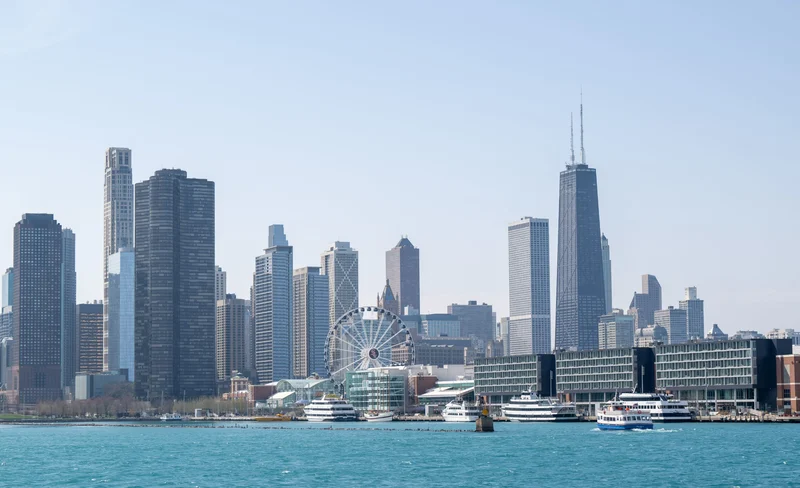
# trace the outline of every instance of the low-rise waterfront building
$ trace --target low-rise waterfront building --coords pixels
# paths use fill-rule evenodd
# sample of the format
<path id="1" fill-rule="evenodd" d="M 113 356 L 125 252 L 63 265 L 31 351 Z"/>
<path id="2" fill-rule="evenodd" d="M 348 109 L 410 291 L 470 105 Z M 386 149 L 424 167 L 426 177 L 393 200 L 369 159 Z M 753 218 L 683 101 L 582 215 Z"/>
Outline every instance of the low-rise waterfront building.
<path id="1" fill-rule="evenodd" d="M 392 367 L 387 368 L 373 368 L 368 370 L 348 372 L 346 376 L 345 387 L 347 394 L 347 399 L 356 410 L 363 411 L 376 410 L 381 411 L 406 412 L 409 403 L 407 375 L 405 371 Z"/>
<path id="2" fill-rule="evenodd" d="M 558 394 L 569 401 L 575 402 L 578 409 L 591 414 L 595 413 L 599 404 L 611 400 L 618 392 L 655 392 L 655 356 L 652 348 L 633 347 L 601 350 L 573 351 L 558 352 L 555 357 L 556 362 L 555 373 Z"/>
<path id="3" fill-rule="evenodd" d="M 763 410 L 774 410 L 777 405 L 777 387 L 776 356 L 790 354 L 792 349 L 791 341 L 787 339 L 735 339 L 735 340 L 664 345 L 655 347 L 657 388 L 664 390 L 700 409 L 731 410 L 738 408 L 751 408 Z"/>
<path id="4" fill-rule="evenodd" d="M 103 396 L 108 385 L 127 382 L 127 373 L 108 372 L 96 373 L 85 373 L 81 372 L 76 374 L 75 381 L 75 400 L 85 400 Z"/>
<path id="5" fill-rule="evenodd" d="M 794 414 L 800 413 L 800 355 L 796 354 L 790 354 L 786 355 L 778 355 L 776 359 L 777 361 L 777 409 L 779 413 Z"/>
<path id="6" fill-rule="evenodd" d="M 555 395 L 555 356 L 551 354 L 529 354 L 521 355 L 476 359 L 474 367 L 475 394 L 491 404 L 498 404 L 507 403 L 512 397 L 517 396 L 525 391 L 534 391 L 538 395 L 547 397 Z"/>

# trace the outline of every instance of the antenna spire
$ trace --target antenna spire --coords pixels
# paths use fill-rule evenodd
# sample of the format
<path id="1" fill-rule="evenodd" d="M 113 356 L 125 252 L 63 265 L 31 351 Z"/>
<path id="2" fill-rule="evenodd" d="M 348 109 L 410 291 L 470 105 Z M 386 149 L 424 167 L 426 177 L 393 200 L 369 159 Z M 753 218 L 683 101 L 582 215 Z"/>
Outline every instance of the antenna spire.
<path id="1" fill-rule="evenodd" d="M 571 111 L 570 118 L 570 137 L 571 159 L 571 164 L 574 165 L 575 163 L 574 140 L 573 119 L 573 114 Z"/>
<path id="2" fill-rule="evenodd" d="M 586 155 L 584 145 L 584 136 L 583 113 L 582 88 L 581 90 L 580 113 L 580 143 L 581 163 L 585 165 L 586 163 Z"/>

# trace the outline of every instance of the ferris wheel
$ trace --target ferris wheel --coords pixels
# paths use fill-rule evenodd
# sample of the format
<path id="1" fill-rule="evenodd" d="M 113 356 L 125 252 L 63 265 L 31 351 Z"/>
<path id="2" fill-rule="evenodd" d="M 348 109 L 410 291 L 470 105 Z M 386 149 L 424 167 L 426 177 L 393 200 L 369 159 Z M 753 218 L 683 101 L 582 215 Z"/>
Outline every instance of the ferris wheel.
<path id="1" fill-rule="evenodd" d="M 360 307 L 345 314 L 330 328 L 324 350 L 325 361 L 328 373 L 334 383 L 343 384 L 347 373 L 351 371 L 361 371 L 371 368 L 414 364 L 415 352 L 413 340 L 410 332 L 400 318 L 390 311 L 376 307 Z"/>

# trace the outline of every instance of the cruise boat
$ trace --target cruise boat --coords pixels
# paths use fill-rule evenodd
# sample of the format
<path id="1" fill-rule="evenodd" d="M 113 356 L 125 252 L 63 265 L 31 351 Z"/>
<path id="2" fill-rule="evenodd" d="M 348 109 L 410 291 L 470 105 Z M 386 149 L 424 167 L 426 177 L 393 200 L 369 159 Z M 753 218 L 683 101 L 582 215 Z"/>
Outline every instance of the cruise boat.
<path id="1" fill-rule="evenodd" d="M 626 406 L 625 403 L 619 400 L 614 400 L 603 405 L 602 409 L 597 415 L 597 426 L 602 430 L 632 430 L 637 429 L 644 430 L 653 428 L 653 423 L 649 414 L 642 410 L 633 410 Z"/>
<path id="2" fill-rule="evenodd" d="M 162 415 L 161 414 L 160 420 L 169 422 L 172 421 L 182 421 L 183 417 L 178 413 L 166 413 Z"/>
<path id="3" fill-rule="evenodd" d="M 689 408 L 688 402 L 674 399 L 671 395 L 660 393 L 623 393 L 619 395 L 619 399 L 624 405 L 632 410 L 640 410 L 649 414 L 653 422 L 686 422 L 692 420 L 692 414 Z"/>
<path id="4" fill-rule="evenodd" d="M 389 411 L 372 411 L 364 414 L 364 418 L 369 422 L 389 422 L 393 421 L 393 412 Z"/>
<path id="5" fill-rule="evenodd" d="M 454 400 L 447 404 L 445 408 L 442 412 L 443 419 L 447 422 L 475 422 L 480 415 L 480 410 L 479 406 L 467 401 Z"/>
<path id="6" fill-rule="evenodd" d="M 304 408 L 306 419 L 310 422 L 350 421 L 357 420 L 356 412 L 353 406 L 344 400 L 331 396 L 327 396 L 323 398 L 314 400 Z"/>
<path id="7" fill-rule="evenodd" d="M 512 421 L 527 422 L 534 422 L 575 421 L 579 420 L 574 403 L 562 403 L 556 399 L 546 398 L 539 398 L 534 392 L 525 392 L 519 396 L 511 399 L 509 404 L 503 405 L 502 410 L 503 416 Z"/>

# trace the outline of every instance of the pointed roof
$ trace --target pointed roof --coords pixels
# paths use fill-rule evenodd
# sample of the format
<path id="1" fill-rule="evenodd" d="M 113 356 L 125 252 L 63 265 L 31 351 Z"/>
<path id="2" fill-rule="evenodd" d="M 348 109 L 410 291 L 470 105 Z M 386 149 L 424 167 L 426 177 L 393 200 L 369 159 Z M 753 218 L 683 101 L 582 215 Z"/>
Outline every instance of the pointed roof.
<path id="1" fill-rule="evenodd" d="M 398 244 L 394 247 L 399 248 L 404 248 L 402 247 L 410 248 L 414 248 L 413 244 L 410 241 L 407 237 L 408 236 L 402 236 Z"/>
<path id="2" fill-rule="evenodd" d="M 381 296 L 381 300 L 384 304 L 388 301 L 395 301 L 395 299 L 391 288 L 389 282 L 387 278 L 386 283 L 383 292 Z"/>

